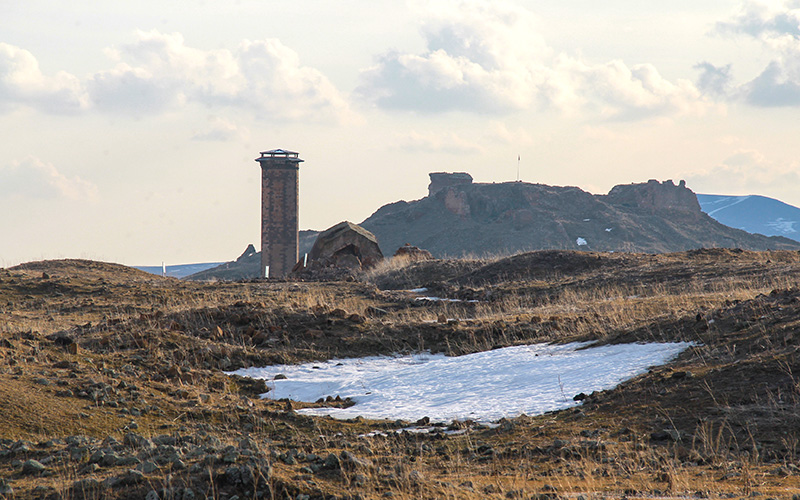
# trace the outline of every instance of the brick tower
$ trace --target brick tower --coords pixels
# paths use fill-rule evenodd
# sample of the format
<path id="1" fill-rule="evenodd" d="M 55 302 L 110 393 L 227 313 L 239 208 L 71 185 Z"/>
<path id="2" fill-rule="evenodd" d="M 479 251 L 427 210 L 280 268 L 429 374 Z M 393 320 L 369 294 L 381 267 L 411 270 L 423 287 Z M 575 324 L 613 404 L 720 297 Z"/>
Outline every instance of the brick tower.
<path id="1" fill-rule="evenodd" d="M 298 157 L 298 153 L 280 149 L 260 152 L 261 157 L 254 160 L 260 163 L 262 171 L 261 254 L 261 277 L 284 277 L 290 272 L 298 260 L 299 232 L 298 220 L 299 164 L 304 161 Z"/>

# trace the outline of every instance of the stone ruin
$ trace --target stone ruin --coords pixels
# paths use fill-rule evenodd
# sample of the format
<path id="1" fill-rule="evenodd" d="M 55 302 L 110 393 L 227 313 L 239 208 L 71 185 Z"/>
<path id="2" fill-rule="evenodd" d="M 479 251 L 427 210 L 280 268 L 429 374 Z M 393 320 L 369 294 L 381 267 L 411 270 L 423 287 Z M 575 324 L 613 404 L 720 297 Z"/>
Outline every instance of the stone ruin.
<path id="1" fill-rule="evenodd" d="M 319 234 L 309 254 L 300 260 L 294 268 L 292 272 L 301 272 L 307 270 L 312 272 L 328 268 L 358 270 L 371 268 L 384 259 L 375 235 L 359 226 L 348 221 L 344 221 L 326 230 Z"/>
<path id="2" fill-rule="evenodd" d="M 685 181 L 681 180 L 677 186 L 670 180 L 659 182 L 655 180 L 650 180 L 646 183 L 619 185 L 613 187 L 606 197 L 607 201 L 615 205 L 640 209 L 654 213 L 664 210 L 673 210 L 701 214 L 701 209 L 695 193 L 686 187 Z"/>
<path id="3" fill-rule="evenodd" d="M 472 184 L 473 180 L 472 176 L 468 173 L 464 172 L 456 172 L 452 173 L 444 172 L 432 172 L 434 173 L 429 173 L 430 181 L 428 188 L 428 196 L 432 196 L 437 192 L 447 187 Z"/>

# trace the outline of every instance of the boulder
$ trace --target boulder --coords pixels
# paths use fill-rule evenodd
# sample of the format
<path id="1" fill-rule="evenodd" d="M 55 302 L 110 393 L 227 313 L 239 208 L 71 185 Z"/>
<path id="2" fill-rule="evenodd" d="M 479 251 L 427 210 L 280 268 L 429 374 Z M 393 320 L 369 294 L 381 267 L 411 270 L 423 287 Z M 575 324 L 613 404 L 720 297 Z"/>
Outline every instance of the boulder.
<path id="1" fill-rule="evenodd" d="M 353 223 L 344 221 L 326 230 L 319 234 L 306 260 L 302 258 L 292 271 L 297 272 L 308 268 L 312 270 L 332 267 L 348 269 L 366 269 L 374 266 L 384 258 L 375 236 L 372 233 Z"/>
<path id="2" fill-rule="evenodd" d="M 411 261 L 433 260 L 434 258 L 432 254 L 427 250 L 421 249 L 418 247 L 406 243 L 395 252 L 394 257 Z"/>

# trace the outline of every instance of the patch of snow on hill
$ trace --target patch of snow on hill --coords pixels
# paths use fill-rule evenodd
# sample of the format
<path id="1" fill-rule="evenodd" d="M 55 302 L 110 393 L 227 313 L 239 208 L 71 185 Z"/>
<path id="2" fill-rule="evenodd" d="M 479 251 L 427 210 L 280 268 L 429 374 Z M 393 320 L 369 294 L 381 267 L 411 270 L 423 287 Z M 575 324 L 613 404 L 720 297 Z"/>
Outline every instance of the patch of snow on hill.
<path id="1" fill-rule="evenodd" d="M 779 218 L 774 221 L 768 222 L 765 224 L 769 227 L 773 229 L 777 232 L 784 234 L 796 233 L 797 231 L 794 227 L 797 221 L 786 220 L 782 218 Z"/>
<path id="2" fill-rule="evenodd" d="M 586 348 L 589 343 L 572 343 L 564 345 L 541 344 L 510 347 L 456 357 L 423 353 L 411 356 L 340 359 L 300 365 L 284 365 L 237 370 L 234 374 L 266 380 L 271 390 L 264 397 L 311 402 L 329 396 L 353 399 L 357 403 L 349 408 L 311 408 L 298 411 L 310 415 L 329 415 L 343 420 L 360 416 L 373 419 L 402 419 L 412 421 L 428 416 L 435 421 L 470 419 L 486 422 L 523 414 L 534 415 L 578 405 L 572 398 L 577 394 L 609 389 L 628 379 L 645 372 L 650 367 L 666 363 L 688 347 L 690 343 L 634 344 L 611 345 Z M 273 380 L 277 374 L 284 374 L 287 379 Z"/>

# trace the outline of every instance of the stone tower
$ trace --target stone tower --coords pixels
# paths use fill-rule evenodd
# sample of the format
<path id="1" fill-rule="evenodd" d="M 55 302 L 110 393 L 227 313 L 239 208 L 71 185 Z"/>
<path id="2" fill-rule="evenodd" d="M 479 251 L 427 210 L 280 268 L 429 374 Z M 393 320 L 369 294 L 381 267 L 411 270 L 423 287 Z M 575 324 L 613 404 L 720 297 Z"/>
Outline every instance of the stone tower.
<path id="1" fill-rule="evenodd" d="M 298 261 L 299 229 L 298 223 L 299 165 L 303 160 L 298 158 L 298 153 L 281 149 L 260 152 L 260 157 L 254 160 L 260 163 L 262 171 L 261 253 L 261 276 L 274 277 L 285 277 Z"/>

